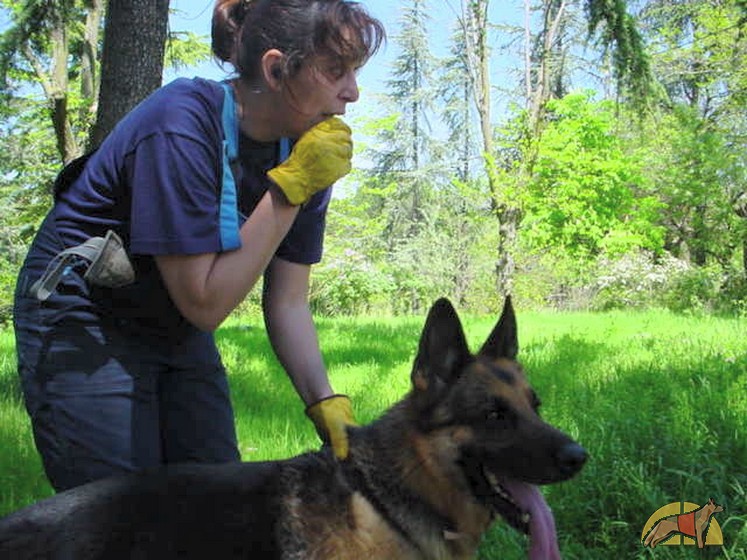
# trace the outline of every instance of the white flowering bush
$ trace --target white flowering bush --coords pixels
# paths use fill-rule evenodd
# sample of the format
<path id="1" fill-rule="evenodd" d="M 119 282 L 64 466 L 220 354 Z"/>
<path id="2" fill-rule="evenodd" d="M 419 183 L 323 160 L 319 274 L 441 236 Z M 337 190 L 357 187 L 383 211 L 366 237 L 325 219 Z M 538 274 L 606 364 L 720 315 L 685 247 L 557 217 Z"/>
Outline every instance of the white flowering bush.
<path id="1" fill-rule="evenodd" d="M 601 309 L 645 306 L 656 304 L 671 282 L 688 271 L 690 267 L 687 263 L 666 253 L 658 258 L 648 251 L 627 254 L 614 259 L 602 257 L 597 260 L 596 266 L 597 274 L 592 286 L 594 294 L 593 307 Z"/>
<path id="2" fill-rule="evenodd" d="M 706 309 L 711 310 L 721 307 L 721 290 L 726 280 L 725 272 L 718 266 L 696 267 L 667 253 L 657 256 L 647 252 L 639 252 L 625 255 L 621 258 L 611 259 L 603 257 L 596 262 L 597 274 L 594 285 L 593 307 L 599 309 L 642 307 L 662 307 L 675 311 L 698 310 Z"/>

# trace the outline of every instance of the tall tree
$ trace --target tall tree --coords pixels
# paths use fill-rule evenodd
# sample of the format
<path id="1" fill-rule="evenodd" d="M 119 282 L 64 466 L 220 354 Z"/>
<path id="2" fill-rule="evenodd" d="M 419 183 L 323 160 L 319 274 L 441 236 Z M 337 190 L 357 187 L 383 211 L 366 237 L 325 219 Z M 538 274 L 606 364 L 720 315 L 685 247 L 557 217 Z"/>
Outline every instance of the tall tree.
<path id="1" fill-rule="evenodd" d="M 387 202 L 391 206 L 390 223 L 388 230 L 390 247 L 394 248 L 401 239 L 411 236 L 425 218 L 424 214 L 436 175 L 435 166 L 439 165 L 440 155 L 437 145 L 432 141 L 430 122 L 435 94 L 433 88 L 433 74 L 434 60 L 428 41 L 428 25 L 430 20 L 426 0 L 413 0 L 401 8 L 400 31 L 394 38 L 399 52 L 393 64 L 391 77 L 387 81 L 386 103 L 390 108 L 390 115 L 378 123 L 377 136 L 383 148 L 371 152 L 375 172 L 382 182 L 396 184 L 396 190 Z"/>
<path id="2" fill-rule="evenodd" d="M 9 24 L 0 32 L 0 225 L 0 294 L 0 321 L 12 295 L 12 287 L 19 262 L 36 227 L 52 203 L 49 190 L 59 167 L 82 153 L 88 143 L 89 132 L 98 112 L 111 121 L 99 128 L 100 135 L 118 118 L 113 111 L 115 97 L 127 86 L 138 85 L 138 91 L 127 90 L 128 102 L 115 108 L 119 115 L 160 84 L 167 17 L 167 2 L 112 2 L 112 10 L 118 22 L 110 25 L 113 29 L 111 63 L 107 64 L 102 104 L 98 104 L 101 75 L 101 44 L 105 17 L 104 0 L 0 0 L 0 7 Z M 193 62 L 206 58 L 209 51 L 202 37 L 174 32 L 168 44 L 173 63 L 186 60 Z M 129 33 L 127 56 L 115 32 L 118 26 Z M 142 56 L 148 59 L 141 68 L 142 73 L 119 68 L 136 62 Z"/>
<path id="3" fill-rule="evenodd" d="M 605 53 L 611 53 L 613 74 L 617 80 L 619 91 L 627 95 L 634 104 L 645 104 L 654 95 L 655 87 L 651 72 L 649 57 L 635 18 L 628 11 L 628 0 L 584 0 L 584 7 L 587 15 L 589 39 L 596 39 L 596 44 L 602 47 Z"/>
<path id="4" fill-rule="evenodd" d="M 499 225 L 496 272 L 498 291 L 504 293 L 511 292 L 515 266 L 513 254 L 522 213 L 520 204 L 521 192 L 532 177 L 532 169 L 536 153 L 535 143 L 542 132 L 544 106 L 551 98 L 563 94 L 563 74 L 567 45 L 563 37 L 570 5 L 579 3 L 568 0 L 544 0 L 535 6 L 527 0 L 524 4 L 525 16 L 525 117 L 523 130 L 514 138 L 516 149 L 509 151 L 509 160 L 499 161 L 494 145 L 493 125 L 490 115 L 490 94 L 488 32 L 488 15 L 489 0 L 462 0 L 461 17 L 475 97 L 475 101 L 481 124 L 485 165 L 493 206 Z M 642 41 L 632 18 L 626 11 L 626 2 L 619 0 L 584 0 L 583 5 L 587 10 L 590 38 L 598 34 L 601 45 L 612 51 L 615 72 L 621 87 L 643 98 L 649 92 L 650 76 Z M 541 28 L 535 35 L 531 29 L 532 16 L 538 9 L 541 14 Z"/>
<path id="5" fill-rule="evenodd" d="M 168 26 L 168 0 L 109 0 L 107 14 L 102 61 L 102 76 L 97 118 L 89 139 L 89 148 L 95 148 L 126 113 L 161 84 L 164 60 L 164 52 Z"/>
<path id="6" fill-rule="evenodd" d="M 132 107 L 161 84 L 168 17 L 168 0 L 109 0 L 101 72 L 98 72 L 101 35 L 105 12 L 103 0 L 3 0 L 2 5 L 10 10 L 11 24 L 0 36 L 0 77 L 5 95 L 9 95 L 16 83 L 39 84 L 47 103 L 60 157 L 64 164 L 81 154 L 85 146 L 95 147 L 117 121 Z M 97 124 L 89 137 L 89 130 L 94 119 Z"/>
<path id="7" fill-rule="evenodd" d="M 493 124 L 491 114 L 492 105 L 491 94 L 489 31 L 488 13 L 489 9 L 489 0 L 462 0 L 460 23 L 463 34 L 463 40 L 467 54 L 467 63 L 475 105 L 480 125 L 484 169 L 491 201 L 491 206 L 498 223 L 498 235 L 495 266 L 497 289 L 500 294 L 511 294 L 515 267 L 513 248 L 515 244 L 520 212 L 518 205 L 505 185 L 504 177 L 496 165 Z"/>
<path id="8" fill-rule="evenodd" d="M 472 67 L 469 61 L 469 48 L 462 25 L 458 25 L 452 37 L 449 53 L 443 62 L 438 80 L 439 99 L 444 100 L 440 115 L 447 127 L 447 144 L 453 148 L 447 156 L 451 161 L 452 172 L 460 181 L 465 182 L 471 178 L 472 160 L 481 153 L 477 146 L 483 142 L 474 129 L 475 117 L 477 104 L 473 103 L 474 91 L 474 81 L 470 75 Z"/>
<path id="9" fill-rule="evenodd" d="M 426 0 L 413 0 L 401 8 L 400 31 L 393 39 L 400 50 L 393 63 L 391 76 L 387 81 L 387 97 L 398 110 L 396 149 L 392 144 L 379 160 L 386 170 L 396 169 L 406 171 L 416 171 L 429 162 L 429 136 L 430 130 L 429 115 L 434 97 L 431 84 L 434 62 L 428 39 L 428 26 L 431 20 L 428 12 Z"/>
<path id="10" fill-rule="evenodd" d="M 446 273 L 451 279 L 453 297 L 462 305 L 466 307 L 473 277 L 473 258 L 471 252 L 476 237 L 480 218 L 487 214 L 484 202 L 486 198 L 484 175 L 485 159 L 482 155 L 483 139 L 476 126 L 478 122 L 474 80 L 471 74 L 472 66 L 469 60 L 471 51 L 462 21 L 458 21 L 453 33 L 449 52 L 441 65 L 438 81 L 438 92 L 443 102 L 440 114 L 448 130 L 446 140 L 451 149 L 445 154 L 451 186 L 445 187 L 444 195 L 451 201 L 443 209 L 439 226 L 448 236 L 448 250 L 453 257 L 450 263 L 450 268 Z"/>
<path id="11" fill-rule="evenodd" d="M 678 132 L 673 138 L 669 152 L 675 159 L 659 183 L 662 198 L 671 203 L 665 217 L 670 248 L 676 254 L 700 266 L 714 260 L 720 263 L 728 262 L 735 249 L 747 253 L 744 222 L 739 228 L 734 222 L 745 214 L 744 201 L 747 196 L 744 170 L 746 161 L 744 115 L 747 108 L 747 74 L 744 63 L 747 52 L 747 23 L 744 3 L 737 0 L 710 2 L 702 0 L 684 0 L 675 4 L 654 0 L 643 5 L 642 20 L 648 30 L 648 38 L 656 46 L 651 65 L 668 95 L 668 103 L 663 106 L 664 116 L 676 124 Z"/>
<path id="12" fill-rule="evenodd" d="M 463 0 L 460 18 L 475 104 L 480 123 L 485 173 L 487 177 L 493 211 L 497 219 L 499 231 L 496 261 L 497 290 L 501 293 L 510 293 L 515 272 L 514 252 L 521 215 L 521 210 L 518 195 L 531 173 L 533 157 L 530 151 L 525 150 L 518 166 L 513 162 L 507 166 L 499 167 L 494 146 L 494 134 L 491 116 L 491 98 L 489 32 L 488 12 L 490 0 Z M 558 62 L 563 60 L 562 44 L 559 39 L 566 6 L 565 0 L 551 0 L 542 3 L 543 17 L 543 28 L 536 38 L 531 37 L 530 22 L 533 9 L 527 0 L 525 4 L 525 101 L 528 117 L 524 146 L 529 145 L 540 132 L 539 128 L 543 107 L 553 90 L 553 86 L 561 82 Z"/>

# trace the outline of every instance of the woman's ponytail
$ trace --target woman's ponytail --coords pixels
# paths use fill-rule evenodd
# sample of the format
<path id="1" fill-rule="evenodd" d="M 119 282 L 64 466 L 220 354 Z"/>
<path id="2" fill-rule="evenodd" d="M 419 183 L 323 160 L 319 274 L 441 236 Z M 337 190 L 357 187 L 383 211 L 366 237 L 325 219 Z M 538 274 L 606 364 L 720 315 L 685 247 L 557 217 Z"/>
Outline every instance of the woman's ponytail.
<path id="1" fill-rule="evenodd" d="M 240 34 L 243 22 L 250 8 L 251 0 L 217 0 L 214 7 L 211 31 L 211 44 L 213 54 L 221 61 L 235 64 L 237 39 Z"/>

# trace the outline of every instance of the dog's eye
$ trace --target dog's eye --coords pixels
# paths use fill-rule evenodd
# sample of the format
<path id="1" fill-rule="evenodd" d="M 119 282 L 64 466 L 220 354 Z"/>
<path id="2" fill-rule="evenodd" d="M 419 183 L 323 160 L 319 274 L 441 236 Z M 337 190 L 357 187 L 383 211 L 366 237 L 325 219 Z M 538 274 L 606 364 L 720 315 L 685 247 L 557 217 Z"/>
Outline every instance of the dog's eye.
<path id="1" fill-rule="evenodd" d="M 493 410 L 488 413 L 488 420 L 495 421 L 500 421 L 504 419 L 505 417 L 505 411 L 501 410 Z"/>
<path id="2" fill-rule="evenodd" d="M 495 399 L 491 404 L 491 406 L 487 414 L 487 419 L 489 423 L 497 425 L 497 427 L 509 426 L 513 421 L 513 415 L 511 410 L 507 403 L 501 399 Z"/>

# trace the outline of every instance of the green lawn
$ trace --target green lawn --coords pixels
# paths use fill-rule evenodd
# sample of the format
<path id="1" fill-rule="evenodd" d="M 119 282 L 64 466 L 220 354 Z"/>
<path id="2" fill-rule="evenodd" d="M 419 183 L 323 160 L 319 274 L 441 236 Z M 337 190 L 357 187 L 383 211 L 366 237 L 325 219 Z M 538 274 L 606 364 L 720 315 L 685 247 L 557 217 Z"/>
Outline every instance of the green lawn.
<path id="1" fill-rule="evenodd" d="M 746 319 L 685 316 L 656 312 L 588 314 L 531 313 L 518 310 L 521 358 L 544 403 L 543 416 L 574 436 L 588 449 L 591 457 L 583 472 L 573 481 L 546 489 L 546 496 L 555 513 L 564 558 L 598 560 L 614 554 L 617 559 L 650 558 L 672 559 L 702 557 L 747 560 L 747 323 Z M 259 319 L 234 318 L 217 333 L 231 378 L 241 449 L 245 461 L 285 457 L 318 446 L 316 435 L 286 377 L 274 361 Z M 335 389 L 351 396 L 359 422 L 371 420 L 408 391 L 410 366 L 424 318 L 319 319 L 319 334 Z M 0 514 L 50 494 L 35 451 L 16 385 L 12 332 L 0 331 Z M 715 517 L 723 532 L 725 546 L 698 551 L 695 547 L 662 546 L 651 552 L 639 543 L 644 524 L 657 509 L 674 501 L 704 503 L 712 496 L 727 509 Z M 486 538 L 479 558 L 525 559 L 524 538 L 498 525 Z M 471 345 L 477 348 L 494 324 L 495 317 L 468 317 L 464 323 Z"/>

